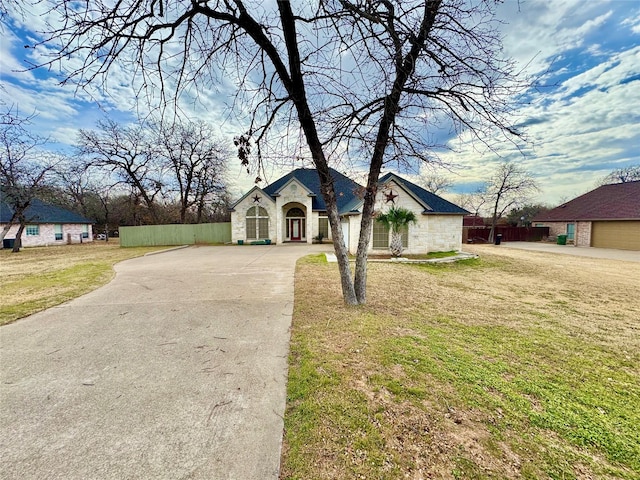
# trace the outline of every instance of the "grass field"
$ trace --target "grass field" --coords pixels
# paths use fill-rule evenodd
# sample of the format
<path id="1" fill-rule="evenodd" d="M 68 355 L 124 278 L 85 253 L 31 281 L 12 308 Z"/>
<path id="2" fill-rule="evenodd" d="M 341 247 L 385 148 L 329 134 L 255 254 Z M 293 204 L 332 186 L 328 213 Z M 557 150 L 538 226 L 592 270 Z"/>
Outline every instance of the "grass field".
<path id="1" fill-rule="evenodd" d="M 305 258 L 298 263 L 281 479 L 590 479 L 640 479 L 640 263 L 563 256 L 478 246 L 470 248 L 481 258 L 452 264 L 426 265 L 370 264 L 367 306 L 348 308 L 342 304 L 336 264 L 327 264 L 321 256 Z"/>
<path id="2" fill-rule="evenodd" d="M 142 255 L 148 252 L 161 249 L 157 247 L 131 248 L 120 248 L 117 241 L 101 242 L 47 247 L 25 248 L 18 253 L 13 253 L 8 249 L 0 249 L 0 325 L 5 324 L 72 299 L 90 291 L 108 282 L 114 276 L 113 265 L 120 261 Z"/>

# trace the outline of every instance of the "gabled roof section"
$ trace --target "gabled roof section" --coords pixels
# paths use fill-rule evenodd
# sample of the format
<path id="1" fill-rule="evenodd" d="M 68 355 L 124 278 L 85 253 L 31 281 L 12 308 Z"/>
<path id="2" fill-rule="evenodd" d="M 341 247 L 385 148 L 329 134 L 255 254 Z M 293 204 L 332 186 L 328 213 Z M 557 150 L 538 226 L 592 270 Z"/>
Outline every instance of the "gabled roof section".
<path id="1" fill-rule="evenodd" d="M 595 189 L 534 218 L 533 221 L 570 221 L 619 220 L 640 220 L 640 181 L 604 185 Z"/>
<path id="2" fill-rule="evenodd" d="M 273 198 L 261 188 L 257 186 L 254 186 L 244 195 L 238 200 L 231 205 L 228 210 L 230 211 L 234 211 L 235 207 L 244 200 L 248 197 L 257 194 L 262 194 L 262 196 L 270 201 L 275 203 Z"/>
<path id="3" fill-rule="evenodd" d="M 379 178 L 379 184 L 382 185 L 393 181 L 399 185 L 419 203 L 424 207 L 423 214 L 445 214 L 468 215 L 470 212 L 450 202 L 439 196 L 434 194 L 415 184 L 392 173 L 388 173 Z"/>
<path id="4" fill-rule="evenodd" d="M 303 185 L 312 194 L 312 209 L 315 211 L 326 211 L 326 205 L 320 191 L 320 180 L 316 169 L 299 168 L 295 170 L 275 181 L 263 189 L 266 194 L 275 197 L 281 189 L 294 179 Z M 337 204 L 339 213 L 346 213 L 348 205 L 357 197 L 356 192 L 362 188 L 360 185 L 334 169 L 329 169 L 334 182 L 334 186 L 337 198 Z"/>
<path id="5" fill-rule="evenodd" d="M 42 201 L 35 198 L 25 212 L 27 223 L 38 224 L 46 224 L 50 223 L 61 224 L 93 224 L 94 222 L 81 215 L 71 211 Z M 0 198 L 0 223 L 5 224 L 11 221 L 13 210 L 4 200 L 4 198 Z"/>

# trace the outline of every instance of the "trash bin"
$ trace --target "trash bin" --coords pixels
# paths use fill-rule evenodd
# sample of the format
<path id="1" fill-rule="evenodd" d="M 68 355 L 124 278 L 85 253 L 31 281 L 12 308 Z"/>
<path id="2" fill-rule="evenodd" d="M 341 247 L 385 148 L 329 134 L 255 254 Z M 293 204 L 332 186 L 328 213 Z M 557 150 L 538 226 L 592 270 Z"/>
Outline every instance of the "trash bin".
<path id="1" fill-rule="evenodd" d="M 500 245 L 501 243 L 502 238 L 502 234 L 496 234 L 495 239 L 495 245 Z"/>
<path id="2" fill-rule="evenodd" d="M 6 249 L 13 249 L 15 241 L 15 239 L 5 239 L 7 238 L 3 239 L 3 248 Z"/>
<path id="3" fill-rule="evenodd" d="M 560 245 L 566 245 L 567 239 L 567 235 L 558 235 L 557 238 L 557 244 Z"/>
<path id="4" fill-rule="evenodd" d="M 244 244 L 244 240 L 238 240 L 237 243 L 238 245 L 242 245 Z"/>

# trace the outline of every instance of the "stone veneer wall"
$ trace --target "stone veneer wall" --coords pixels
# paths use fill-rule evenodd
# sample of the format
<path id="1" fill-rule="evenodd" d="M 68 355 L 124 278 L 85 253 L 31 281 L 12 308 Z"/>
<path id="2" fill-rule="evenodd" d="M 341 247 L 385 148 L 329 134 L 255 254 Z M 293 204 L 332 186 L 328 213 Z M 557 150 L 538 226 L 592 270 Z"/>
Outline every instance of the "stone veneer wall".
<path id="1" fill-rule="evenodd" d="M 276 205 L 270 197 L 257 189 L 253 189 L 239 204 L 234 207 L 234 211 L 231 213 L 232 233 L 232 243 L 237 243 L 238 240 L 247 241 L 246 228 L 246 214 L 249 209 L 254 206 L 259 206 L 265 208 L 269 216 L 269 237 L 275 242 L 277 241 L 276 216 Z M 253 198 L 256 194 L 261 198 L 260 202 L 254 202 Z"/>
<path id="2" fill-rule="evenodd" d="M 39 235 L 26 235 L 26 228 L 21 235 L 22 247 L 48 246 L 57 245 L 66 245 L 69 237 L 72 243 L 78 243 L 93 242 L 92 230 L 90 226 L 88 230 L 89 238 L 82 238 L 83 228 L 83 224 L 62 224 L 62 230 L 63 236 L 62 240 L 55 240 L 55 229 L 54 224 L 39 224 Z M 10 239 L 15 238 L 18 229 L 18 225 L 13 225 L 5 237 L 5 239 Z"/>
<path id="3" fill-rule="evenodd" d="M 239 203 L 235 207 L 231 213 L 232 233 L 232 242 L 236 244 L 240 240 L 246 241 L 246 214 L 249 208 L 256 206 L 261 206 L 267 210 L 269 217 L 269 237 L 273 243 L 282 243 L 286 236 L 285 216 L 289 208 L 298 207 L 305 211 L 306 217 L 306 243 L 312 243 L 313 236 L 317 235 L 318 225 L 318 216 L 312 212 L 312 200 L 307 189 L 301 184 L 294 180 L 283 188 L 275 201 L 259 189 L 255 188 Z M 256 195 L 262 198 L 260 202 L 253 202 Z"/>
<path id="4" fill-rule="evenodd" d="M 395 206 L 406 208 L 417 213 L 418 222 L 409 226 L 409 238 L 408 247 L 403 251 L 407 254 L 423 254 L 438 251 L 460 251 L 462 246 L 462 215 L 444 215 L 440 214 L 422 215 L 422 206 L 394 182 L 389 183 L 386 191 L 391 190 L 398 195 L 395 199 Z M 351 253 L 356 253 L 360 228 L 360 216 L 350 216 L 349 248 Z M 385 191 L 379 191 L 376 198 L 376 211 L 381 212 L 387 211 L 393 204 L 385 202 Z M 388 253 L 388 249 L 380 250 L 373 250 L 371 242 L 370 253 Z"/>
<path id="5" fill-rule="evenodd" d="M 576 222 L 575 237 L 575 245 L 582 247 L 591 247 L 591 242 L 592 222 L 588 221 L 583 221 L 581 222 Z"/>
<path id="6" fill-rule="evenodd" d="M 277 213 L 277 221 L 279 228 L 277 243 L 280 243 L 286 240 L 286 212 L 291 208 L 297 207 L 302 209 L 305 213 L 306 219 L 306 226 L 305 239 L 306 243 L 312 243 L 313 222 L 312 205 L 312 197 L 309 196 L 309 191 L 300 183 L 296 180 L 293 180 L 280 190 L 280 195 L 276 197 Z"/>

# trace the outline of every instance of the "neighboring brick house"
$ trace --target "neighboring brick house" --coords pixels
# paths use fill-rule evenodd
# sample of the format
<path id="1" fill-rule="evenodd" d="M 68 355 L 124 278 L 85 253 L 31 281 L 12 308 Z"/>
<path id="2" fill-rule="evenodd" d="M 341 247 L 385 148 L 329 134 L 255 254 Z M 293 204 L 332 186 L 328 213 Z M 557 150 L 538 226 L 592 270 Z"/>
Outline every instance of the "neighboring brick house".
<path id="1" fill-rule="evenodd" d="M 320 234 L 327 239 L 331 238 L 325 203 L 320 191 L 320 183 L 316 169 L 299 168 L 282 177 L 263 189 L 255 186 L 231 207 L 232 241 L 248 242 L 270 238 L 273 243 L 293 242 L 310 242 Z M 408 208 L 416 213 L 419 222 L 410 226 L 404 236 L 405 253 L 412 254 L 442 251 L 460 250 L 462 239 L 462 220 L 469 212 L 396 175 L 389 173 L 380 178 L 375 211 L 384 212 L 393 205 Z M 362 200 L 358 195 L 363 191 L 363 187 L 347 177 L 332 169 L 338 209 L 340 215 L 345 242 L 350 252 L 356 252 L 359 237 Z M 387 253 L 390 233 L 381 225 L 374 221 L 370 251 Z"/>
<path id="2" fill-rule="evenodd" d="M 573 242 L 577 246 L 608 248 L 632 250 L 640 250 L 640 181 L 605 185 L 578 197 L 551 210 L 537 216 L 533 220 L 535 226 L 545 226 L 550 227 L 550 236 L 567 235 L 569 242 Z"/>
<path id="3" fill-rule="evenodd" d="M 27 222 L 21 238 L 23 247 L 59 245 L 74 243 L 89 242 L 93 241 L 92 226 L 92 221 L 69 210 L 49 204 L 35 198 L 25 212 Z M 13 214 L 12 208 L 0 198 L 0 230 L 10 221 Z M 12 248 L 19 225 L 13 224 L 3 240 L 3 248 Z"/>

